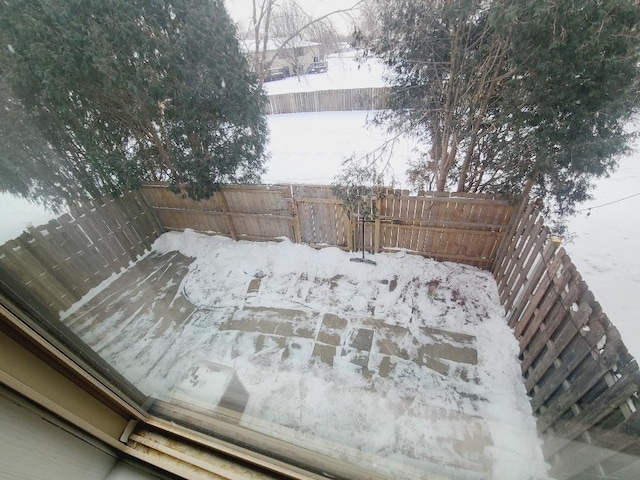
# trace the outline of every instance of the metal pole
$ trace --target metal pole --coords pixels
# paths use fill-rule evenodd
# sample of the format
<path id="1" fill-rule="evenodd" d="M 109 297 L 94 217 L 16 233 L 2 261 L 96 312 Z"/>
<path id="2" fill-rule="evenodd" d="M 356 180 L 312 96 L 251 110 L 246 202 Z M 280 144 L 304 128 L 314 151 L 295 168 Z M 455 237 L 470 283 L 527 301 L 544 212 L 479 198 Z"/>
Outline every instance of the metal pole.
<path id="1" fill-rule="evenodd" d="M 364 215 L 362 215 L 362 258 L 364 261 L 365 257 L 365 224 Z"/>

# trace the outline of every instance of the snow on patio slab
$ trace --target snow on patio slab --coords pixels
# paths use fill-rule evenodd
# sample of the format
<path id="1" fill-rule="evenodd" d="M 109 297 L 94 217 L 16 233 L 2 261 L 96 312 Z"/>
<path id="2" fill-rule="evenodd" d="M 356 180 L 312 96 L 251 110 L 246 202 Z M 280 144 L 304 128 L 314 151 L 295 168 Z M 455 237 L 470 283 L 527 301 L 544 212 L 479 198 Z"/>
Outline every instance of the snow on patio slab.
<path id="1" fill-rule="evenodd" d="M 376 266 L 348 261 L 353 255 L 334 248 L 318 250 L 286 241 L 263 243 L 237 242 L 187 231 L 166 233 L 154 244 L 154 251 L 125 272 L 93 290 L 61 318 L 108 362 L 145 393 L 167 401 L 185 399 L 214 409 L 230 383 L 240 381 L 247 395 L 240 399 L 241 425 L 398 478 L 544 478 L 544 467 L 534 422 L 519 371 L 517 343 L 505 323 L 492 276 L 487 272 L 457 264 L 437 262 L 401 253 L 375 255 Z"/>

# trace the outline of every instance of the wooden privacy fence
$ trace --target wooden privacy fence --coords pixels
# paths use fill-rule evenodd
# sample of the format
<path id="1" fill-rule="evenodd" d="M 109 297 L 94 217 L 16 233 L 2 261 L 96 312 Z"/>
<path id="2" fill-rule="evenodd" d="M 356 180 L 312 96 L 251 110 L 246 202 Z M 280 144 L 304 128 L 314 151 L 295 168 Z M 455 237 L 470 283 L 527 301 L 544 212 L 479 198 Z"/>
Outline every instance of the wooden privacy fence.
<path id="1" fill-rule="evenodd" d="M 523 377 L 537 421 L 538 430 L 544 438 L 543 451 L 551 467 L 550 474 L 555 478 L 601 478 L 640 479 L 640 413 L 637 409 L 640 389 L 640 373 L 636 362 L 628 352 L 617 330 L 610 322 L 567 254 L 549 234 L 536 207 L 523 205 L 499 251 L 493 269 L 502 302 L 506 309 L 508 322 L 520 344 Z"/>
<path id="2" fill-rule="evenodd" d="M 38 227 L 31 227 L 17 238 L 0 246 L 0 281 L 27 303 L 55 319 L 59 312 L 68 308 L 92 288 L 113 274 L 128 266 L 151 247 L 152 243 L 163 231 L 139 192 L 134 192 L 117 199 L 108 199 L 104 201 L 90 201 L 83 205 L 72 208 L 71 212 Z"/>
<path id="3" fill-rule="evenodd" d="M 225 235 L 235 239 L 258 240 L 272 240 L 285 237 L 294 242 L 317 246 L 334 246 L 349 250 L 360 250 L 362 246 L 362 232 L 360 224 L 326 186 L 287 185 L 273 186 L 228 186 L 208 200 L 197 202 L 171 192 L 163 183 L 143 186 L 143 194 L 164 228 L 174 230 L 192 229 L 198 231 Z M 407 192 L 389 191 L 385 196 L 376 200 L 378 218 L 365 224 L 365 248 L 372 252 L 390 251 L 402 249 L 436 259 L 453 261 L 486 268 L 492 265 L 500 243 L 508 227 L 513 211 L 510 203 L 489 196 L 462 194 L 428 194 L 420 196 L 409 196 Z"/>
<path id="4" fill-rule="evenodd" d="M 333 111 L 374 110 L 381 110 L 386 108 L 389 89 L 385 86 L 375 88 L 362 88 L 289 93 L 273 95 L 269 96 L 266 110 L 266 114 L 282 114 L 312 112 Z"/>

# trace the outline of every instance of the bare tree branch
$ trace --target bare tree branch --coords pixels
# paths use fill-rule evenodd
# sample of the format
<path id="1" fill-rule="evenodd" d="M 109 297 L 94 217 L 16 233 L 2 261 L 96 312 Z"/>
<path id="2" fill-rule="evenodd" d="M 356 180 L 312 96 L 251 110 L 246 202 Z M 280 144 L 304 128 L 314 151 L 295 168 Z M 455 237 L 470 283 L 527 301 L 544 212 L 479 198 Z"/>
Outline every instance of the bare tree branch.
<path id="1" fill-rule="evenodd" d="M 357 10 L 364 0 L 360 0 L 350 7 L 336 10 L 314 18 L 305 13 L 298 3 L 292 0 L 287 3 L 282 4 L 275 0 L 253 0 L 253 14 L 251 19 L 254 45 L 253 54 L 254 69 L 258 77 L 259 85 L 262 86 L 276 59 L 289 47 L 291 42 L 315 26 L 325 24 L 327 28 L 334 29 L 326 21 L 337 14 L 347 14 Z M 303 21 L 291 22 L 290 29 L 277 45 L 269 44 L 274 37 L 272 20 L 277 7 L 282 12 L 288 5 L 307 17 Z M 270 55 L 268 53 L 274 45 L 275 47 Z"/>

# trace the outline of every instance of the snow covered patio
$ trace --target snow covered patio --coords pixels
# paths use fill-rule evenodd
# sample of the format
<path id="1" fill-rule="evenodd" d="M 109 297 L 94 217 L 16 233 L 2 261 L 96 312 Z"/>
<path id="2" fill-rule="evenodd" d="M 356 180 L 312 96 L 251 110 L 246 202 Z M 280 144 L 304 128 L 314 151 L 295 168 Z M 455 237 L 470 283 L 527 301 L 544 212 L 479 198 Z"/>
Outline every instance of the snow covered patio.
<path id="1" fill-rule="evenodd" d="M 437 262 L 401 252 L 375 255 L 376 266 L 350 262 L 351 255 L 336 248 L 316 249 L 288 242 L 241 243 L 188 231 L 165 233 L 155 242 L 153 251 L 130 268 L 92 290 L 62 316 L 65 322 L 95 351 L 146 394 L 167 402 L 187 402 L 204 410 L 222 405 L 241 412 L 240 425 L 397 478 L 545 478 L 545 470 L 535 424 L 518 365 L 518 345 L 506 323 L 491 273 L 458 264 Z"/>

